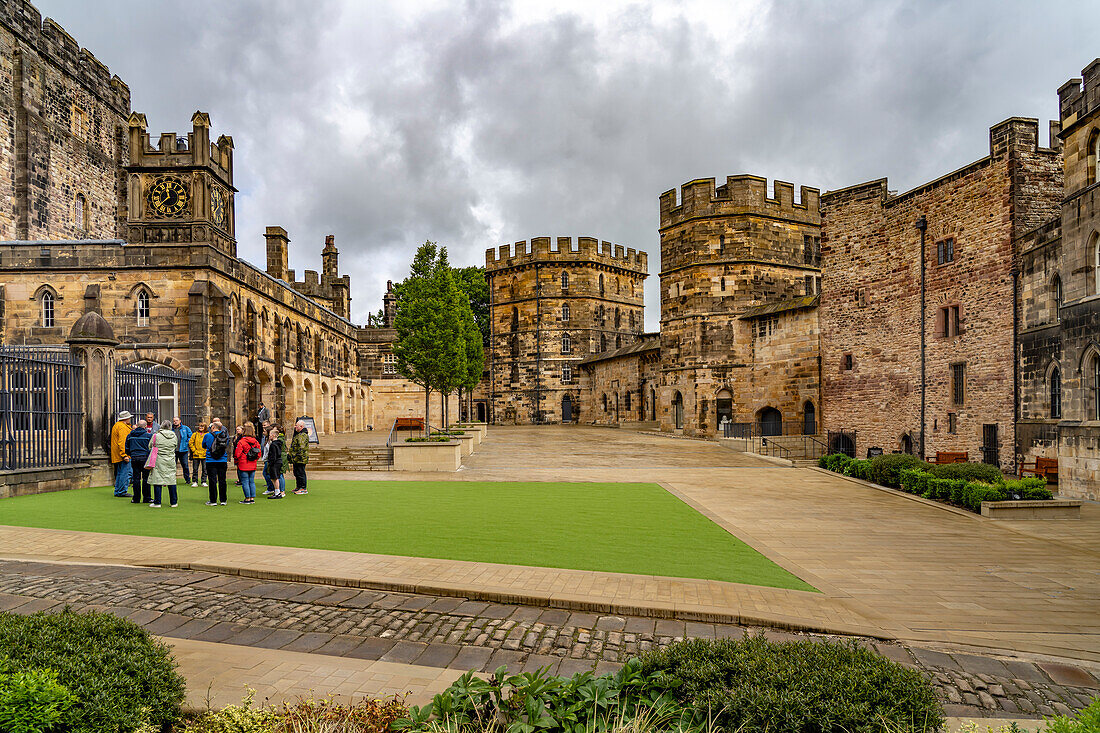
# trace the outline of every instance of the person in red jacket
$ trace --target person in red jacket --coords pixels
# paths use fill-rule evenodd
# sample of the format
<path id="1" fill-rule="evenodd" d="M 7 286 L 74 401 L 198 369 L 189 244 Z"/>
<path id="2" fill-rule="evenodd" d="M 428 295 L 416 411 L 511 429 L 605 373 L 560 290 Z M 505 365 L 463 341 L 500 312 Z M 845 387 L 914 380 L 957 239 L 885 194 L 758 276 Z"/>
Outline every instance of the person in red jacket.
<path id="1" fill-rule="evenodd" d="M 237 468 L 241 475 L 241 483 L 244 494 L 244 499 L 241 504 L 255 504 L 256 490 L 254 476 L 258 460 L 261 453 L 260 445 L 254 434 L 254 428 L 250 422 L 244 426 L 243 434 L 236 442 L 234 449 L 234 460 Z"/>

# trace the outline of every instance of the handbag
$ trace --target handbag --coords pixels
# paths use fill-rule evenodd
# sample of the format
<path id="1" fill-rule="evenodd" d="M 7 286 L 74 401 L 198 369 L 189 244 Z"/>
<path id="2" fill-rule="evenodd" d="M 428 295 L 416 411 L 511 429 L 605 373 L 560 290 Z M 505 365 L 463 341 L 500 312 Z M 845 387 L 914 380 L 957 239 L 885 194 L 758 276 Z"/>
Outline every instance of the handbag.
<path id="1" fill-rule="evenodd" d="M 150 441 L 150 453 L 145 465 L 146 470 L 154 468 L 157 460 L 158 452 L 156 444 L 156 436 L 154 435 Z"/>

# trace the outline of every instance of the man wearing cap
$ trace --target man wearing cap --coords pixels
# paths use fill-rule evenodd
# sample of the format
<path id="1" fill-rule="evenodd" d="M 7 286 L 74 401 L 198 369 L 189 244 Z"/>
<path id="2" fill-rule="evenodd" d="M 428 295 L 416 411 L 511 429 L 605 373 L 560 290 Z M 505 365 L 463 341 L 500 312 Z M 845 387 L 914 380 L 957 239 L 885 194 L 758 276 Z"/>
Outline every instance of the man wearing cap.
<path id="1" fill-rule="evenodd" d="M 129 457 L 125 449 L 125 442 L 131 430 L 132 415 L 129 411 L 123 410 L 118 413 L 117 421 L 112 428 L 110 444 L 111 460 L 114 471 L 114 497 L 131 497 L 127 489 L 131 481 L 132 470 Z"/>

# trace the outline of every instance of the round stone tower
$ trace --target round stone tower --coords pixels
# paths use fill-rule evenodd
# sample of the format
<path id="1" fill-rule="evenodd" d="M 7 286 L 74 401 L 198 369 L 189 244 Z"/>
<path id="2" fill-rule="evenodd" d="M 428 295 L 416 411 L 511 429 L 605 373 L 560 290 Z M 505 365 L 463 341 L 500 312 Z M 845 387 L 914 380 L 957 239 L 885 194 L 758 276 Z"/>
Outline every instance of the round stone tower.
<path id="1" fill-rule="evenodd" d="M 682 186 L 679 204 L 675 188 L 660 196 L 662 393 L 659 397 L 658 417 L 662 430 L 694 435 L 715 434 L 724 416 L 733 422 L 759 423 L 761 410 L 774 410 L 793 418 L 805 409 L 806 397 L 789 388 L 800 380 L 789 375 L 756 373 L 759 360 L 754 358 L 761 315 L 766 337 L 778 314 L 815 309 L 820 279 L 820 215 L 817 189 L 801 187 L 799 203 L 793 201 L 794 185 L 775 181 L 773 199 L 767 196 L 767 180 L 753 175 L 730 176 L 723 185 L 716 187 L 714 178 L 694 180 Z M 812 391 L 816 395 L 816 375 L 807 375 Z M 757 312 L 775 308 L 774 314 Z M 783 386 L 770 391 L 769 384 Z"/>
<path id="2" fill-rule="evenodd" d="M 647 254 L 587 237 L 558 237 L 552 247 L 549 236 L 523 241 L 486 251 L 486 276 L 489 288 L 491 325 L 489 354 L 491 422 L 531 424 L 579 421 L 581 386 L 576 364 L 587 356 L 632 344 L 644 329 L 643 283 L 647 275 Z"/>

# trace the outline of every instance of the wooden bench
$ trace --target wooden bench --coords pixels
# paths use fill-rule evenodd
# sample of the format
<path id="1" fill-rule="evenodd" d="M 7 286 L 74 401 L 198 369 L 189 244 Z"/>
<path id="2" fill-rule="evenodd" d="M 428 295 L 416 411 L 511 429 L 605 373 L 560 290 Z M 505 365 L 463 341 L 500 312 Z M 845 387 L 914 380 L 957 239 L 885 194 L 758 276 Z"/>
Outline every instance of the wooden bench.
<path id="1" fill-rule="evenodd" d="M 1045 477 L 1048 482 L 1057 482 L 1058 476 L 1058 460 L 1054 458 L 1037 457 L 1034 462 L 1022 464 L 1020 470 L 1021 477 L 1028 475 L 1041 476 Z"/>
<path id="2" fill-rule="evenodd" d="M 423 418 L 415 417 L 400 417 L 396 419 L 394 429 L 397 430 L 423 430 L 424 426 L 424 422 Z"/>
<path id="3" fill-rule="evenodd" d="M 937 452 L 933 463 L 937 465 L 960 463 L 969 463 L 968 452 Z"/>

